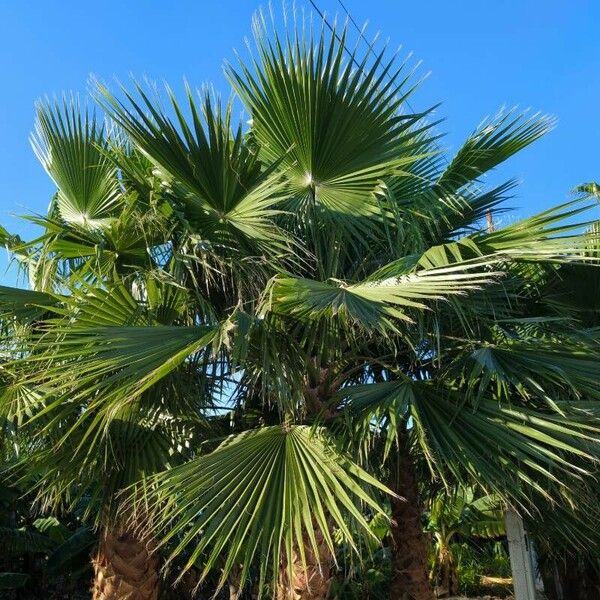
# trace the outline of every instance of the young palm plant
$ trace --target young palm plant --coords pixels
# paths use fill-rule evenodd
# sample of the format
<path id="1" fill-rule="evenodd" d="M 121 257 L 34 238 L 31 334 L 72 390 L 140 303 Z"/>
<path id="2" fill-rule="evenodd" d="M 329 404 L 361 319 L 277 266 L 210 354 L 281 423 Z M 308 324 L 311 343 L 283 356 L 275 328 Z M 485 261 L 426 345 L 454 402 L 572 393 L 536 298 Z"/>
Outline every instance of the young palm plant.
<path id="1" fill-rule="evenodd" d="M 427 546 L 421 524 L 420 476 L 476 488 L 532 513 L 536 494 L 558 501 L 584 480 L 598 458 L 598 346 L 595 331 L 583 331 L 576 309 L 567 313 L 545 296 L 565 266 L 592 270 L 595 255 L 576 218 L 593 205 L 585 197 L 491 231 L 481 225 L 488 210 L 501 211 L 513 182 L 486 190 L 481 179 L 489 171 L 543 135 L 553 123 L 547 117 L 505 113 L 480 125 L 448 164 L 439 155 L 429 114 L 406 112 L 406 99 L 414 87 L 402 64 L 386 55 L 346 51 L 348 32 L 317 26 L 271 34 L 261 16 L 255 21 L 256 57 L 226 69 L 230 82 L 251 118 L 247 130 L 232 125 L 232 108 L 187 90 L 184 106 L 169 89 L 167 107 L 140 85 L 116 95 L 99 86 L 98 99 L 111 122 L 110 135 L 72 104 L 41 109 L 37 151 L 58 188 L 39 240 L 19 248 L 37 287 L 47 293 L 7 290 L 2 300 L 11 319 L 26 309 L 43 312 L 15 340 L 9 367 L 37 397 L 28 422 L 40 438 L 40 456 L 30 463 L 40 474 L 40 498 L 49 501 L 90 494 L 103 531 L 96 566 L 95 598 L 156 598 L 155 560 L 143 554 L 144 579 L 118 575 L 128 586 L 104 583 L 118 570 L 115 547 L 127 558 L 158 545 L 174 558 L 185 550 L 203 579 L 216 570 L 220 588 L 230 579 L 238 591 L 255 572 L 258 592 L 269 582 L 279 600 L 327 598 L 333 574 L 335 539 L 359 549 L 361 537 L 372 538 L 369 518 L 382 512 L 382 497 L 391 497 L 393 552 L 392 598 L 432 599 L 427 573 Z M 372 444 L 383 436 L 385 469 L 369 460 Z M 229 427 L 219 429 L 224 407 L 233 411 Z"/>
<path id="2" fill-rule="evenodd" d="M 456 569 L 456 560 L 451 546 L 458 534 L 468 539 L 477 538 L 492 538 L 505 535 L 504 518 L 501 504 L 495 496 L 476 497 L 472 489 L 459 489 L 448 492 L 444 490 L 436 494 L 427 504 L 427 528 L 434 540 L 433 562 L 430 577 L 435 584 L 437 597 L 451 597 L 458 594 L 458 577 Z"/>

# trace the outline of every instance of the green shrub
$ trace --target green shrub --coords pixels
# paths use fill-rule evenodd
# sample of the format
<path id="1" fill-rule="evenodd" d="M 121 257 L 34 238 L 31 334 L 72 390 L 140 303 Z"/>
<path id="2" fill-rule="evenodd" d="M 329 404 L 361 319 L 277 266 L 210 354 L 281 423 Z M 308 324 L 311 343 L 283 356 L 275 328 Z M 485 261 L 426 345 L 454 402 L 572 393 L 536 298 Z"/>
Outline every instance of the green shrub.
<path id="1" fill-rule="evenodd" d="M 468 595 L 494 595 L 502 597 L 508 596 L 512 591 L 512 585 L 483 585 L 481 580 L 483 576 L 507 578 L 511 576 L 510 560 L 504 543 L 499 541 L 491 541 L 476 545 L 467 542 L 455 543 L 452 547 L 456 560 L 460 594 Z"/>

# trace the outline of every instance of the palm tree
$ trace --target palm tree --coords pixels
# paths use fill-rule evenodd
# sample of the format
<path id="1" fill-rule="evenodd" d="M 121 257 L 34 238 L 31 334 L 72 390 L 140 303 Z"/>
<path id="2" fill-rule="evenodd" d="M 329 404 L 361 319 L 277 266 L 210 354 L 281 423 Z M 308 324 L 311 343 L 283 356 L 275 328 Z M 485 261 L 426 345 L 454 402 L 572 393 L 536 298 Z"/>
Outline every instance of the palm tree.
<path id="1" fill-rule="evenodd" d="M 574 217 L 592 207 L 585 197 L 489 232 L 482 223 L 488 210 L 499 214 L 514 182 L 486 190 L 482 176 L 547 132 L 553 122 L 546 117 L 504 113 L 482 124 L 447 164 L 438 152 L 430 111 L 406 112 L 406 101 L 414 87 L 403 65 L 385 54 L 346 52 L 348 31 L 315 26 L 271 35 L 261 15 L 255 22 L 256 58 L 227 67 L 228 78 L 250 117 L 248 129 L 233 125 L 232 107 L 187 89 L 185 107 L 168 88 L 168 107 L 142 86 L 116 94 L 99 85 L 98 102 L 112 122 L 108 132 L 71 101 L 41 109 L 35 148 L 58 188 L 39 240 L 18 247 L 38 291 L 7 290 L 4 304 L 11 320 L 27 308 L 44 312 L 15 339 L 9 369 L 20 376 L 12 386 L 36 390 L 29 424 L 40 436 L 40 453 L 29 465 L 41 474 L 40 497 L 48 502 L 90 495 L 102 533 L 96 564 L 95 598 L 124 598 L 133 585 L 138 598 L 157 597 L 155 543 L 175 557 L 188 550 L 186 568 L 199 567 L 202 579 L 216 569 L 220 588 L 232 573 L 242 587 L 254 570 L 259 591 L 270 581 L 279 599 L 327 598 L 334 562 L 334 534 L 355 549 L 373 535 L 368 522 L 391 497 L 393 550 L 392 598 L 432 599 L 427 576 L 426 543 L 421 524 L 421 483 L 424 478 L 473 486 L 531 513 L 533 494 L 560 499 L 589 473 L 598 457 L 598 345 L 594 332 L 583 332 L 576 311 L 567 316 L 544 295 L 565 265 L 587 268 L 589 240 Z M 371 444 L 384 437 L 385 477 L 370 459 Z M 141 572 L 116 574 L 120 559 L 133 556 Z M 234 412 L 224 428 L 223 408 Z"/>
<path id="2" fill-rule="evenodd" d="M 93 392 L 82 401 L 46 387 L 44 348 L 53 346 L 61 328 L 77 323 L 111 328 L 114 333 L 122 326 L 165 325 L 187 318 L 185 296 L 168 282 L 153 279 L 160 256 L 158 233 L 166 223 L 152 197 L 155 180 L 144 173 L 144 158 L 122 145 L 114 145 L 94 116 L 82 110 L 76 100 L 40 105 L 33 146 L 57 188 L 46 217 L 33 220 L 44 227 L 44 235 L 30 243 L 5 235 L 5 239 L 36 290 L 1 289 L 7 358 L 1 406 L 9 424 L 34 431 L 35 447 L 25 458 L 27 470 L 40 482 L 33 488 L 39 507 L 85 507 L 85 518 L 99 528 L 99 538 L 94 564 L 95 574 L 94 599 L 131 597 L 144 600 L 158 597 L 158 562 L 152 551 L 154 539 L 139 532 L 125 518 L 117 497 L 119 491 L 148 474 L 166 469 L 186 453 L 183 445 L 192 432 L 203 426 L 199 411 L 192 411 L 187 402 L 200 407 L 209 394 L 194 381 L 194 365 L 190 363 L 175 382 L 165 379 L 148 394 L 139 396 L 136 401 L 112 407 L 109 419 L 96 405 L 107 399 Z M 72 382 L 83 376 L 92 387 L 98 384 L 100 372 L 64 372 L 65 390 L 73 390 Z M 175 394 L 178 402 L 161 408 L 151 394 L 159 395 L 162 401 Z M 143 285 L 148 299 L 142 304 L 133 296 Z M 21 370 L 23 352 L 35 369 Z M 61 403 L 60 411 L 50 411 L 55 400 Z M 135 181 L 136 167 L 146 179 Z M 63 355 L 65 368 L 70 359 Z M 117 169 L 116 160 L 124 161 Z"/>
<path id="3" fill-rule="evenodd" d="M 503 510 L 497 498 L 490 496 L 477 497 L 472 489 L 458 489 L 450 492 L 444 491 L 438 492 L 428 503 L 428 519 L 427 528 L 434 540 L 434 558 L 430 576 L 435 583 L 437 597 L 450 597 L 458 594 L 458 579 L 456 571 L 456 560 L 451 546 L 458 535 L 468 538 L 495 538 L 505 534 Z"/>
<path id="4" fill-rule="evenodd" d="M 598 529 L 599 509 L 597 500 L 599 487 L 586 485 L 575 491 L 569 503 L 559 504 L 549 504 L 539 500 L 541 518 L 530 519 L 527 525 L 527 530 L 535 545 L 539 572 L 544 584 L 544 594 L 550 600 L 565 600 L 570 597 L 576 600 L 597 600 L 600 596 L 600 586 L 598 576 L 600 572 L 600 533 Z"/>

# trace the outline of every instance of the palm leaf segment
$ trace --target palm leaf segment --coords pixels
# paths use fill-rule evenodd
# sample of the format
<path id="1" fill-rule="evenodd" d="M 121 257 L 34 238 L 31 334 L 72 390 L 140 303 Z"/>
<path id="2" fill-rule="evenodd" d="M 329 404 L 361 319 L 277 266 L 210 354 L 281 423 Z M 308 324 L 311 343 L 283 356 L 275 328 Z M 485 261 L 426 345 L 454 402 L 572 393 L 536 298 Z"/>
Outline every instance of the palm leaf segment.
<path id="1" fill-rule="evenodd" d="M 258 143 L 262 160 L 269 164 L 279 164 L 290 195 L 282 206 L 291 214 L 291 229 L 300 232 L 308 248 L 317 258 L 317 267 L 329 276 L 341 276 L 336 264 L 336 256 L 354 261 L 367 250 L 369 241 L 385 235 L 381 220 L 386 208 L 384 191 L 387 178 L 408 176 L 412 166 L 421 158 L 431 153 L 428 136 L 424 132 L 429 126 L 418 126 L 424 115 L 402 114 L 400 109 L 412 89 L 406 85 L 410 78 L 383 51 L 371 61 L 369 56 L 359 57 L 357 50 L 346 59 L 347 29 L 326 33 L 323 24 L 320 31 L 309 30 L 281 35 L 269 36 L 266 22 L 260 16 L 254 23 L 257 55 L 249 68 L 242 62 L 227 67 L 227 76 L 251 115 L 252 134 Z"/>
<path id="2" fill-rule="evenodd" d="M 125 93 L 131 109 L 102 88 L 104 106 L 137 147 L 155 166 L 164 186 L 172 190 L 171 198 L 182 204 L 184 213 L 197 239 L 228 246 L 238 246 L 245 241 L 244 253 L 280 252 L 285 246 L 285 239 L 274 223 L 273 217 L 280 212 L 275 206 L 281 197 L 281 187 L 269 169 L 263 169 L 253 149 L 239 127 L 232 133 L 231 104 L 223 110 L 219 104 L 215 107 L 206 93 L 199 105 L 191 91 L 187 88 L 187 103 L 191 119 L 187 120 L 183 110 L 169 89 L 168 94 L 175 121 L 138 85 L 139 102 L 130 93 Z"/>
<path id="3" fill-rule="evenodd" d="M 359 324 L 368 329 L 378 329 L 384 333 L 387 329 L 399 332 L 393 322 L 398 320 L 411 321 L 409 311 L 421 311 L 429 306 L 427 301 L 443 300 L 453 296 L 460 296 L 489 284 L 499 273 L 486 269 L 486 262 L 474 263 L 450 267 L 391 275 L 391 269 L 386 269 L 387 279 L 379 279 L 376 273 L 371 280 L 348 285 L 341 282 L 319 282 L 311 280 L 288 278 L 276 278 L 267 297 L 272 310 L 298 318 L 316 319 L 340 314 L 349 318 L 351 322 Z"/>
<path id="4" fill-rule="evenodd" d="M 240 62 L 239 71 L 232 67 L 227 68 L 230 79 L 252 115 L 252 130 L 268 163 L 275 163 L 283 159 L 289 170 L 290 187 L 301 197 L 306 199 L 314 193 L 314 200 L 333 212 L 368 215 L 378 212 L 372 194 L 377 183 L 386 175 L 399 171 L 401 166 L 415 161 L 418 157 L 401 152 L 402 144 L 412 142 L 416 135 L 412 129 L 419 116 L 400 117 L 398 111 L 404 98 L 395 96 L 401 71 L 395 69 L 393 59 L 380 68 L 386 57 L 381 53 L 371 66 L 366 58 L 359 65 L 355 54 L 345 59 L 346 31 L 332 33 L 328 39 L 323 30 L 317 39 L 300 40 L 297 33 L 295 39 L 284 42 L 276 37 L 273 42 L 266 40 L 264 24 L 257 20 L 255 26 L 259 62 L 254 63 L 254 74 Z"/>
<path id="5" fill-rule="evenodd" d="M 430 224 L 426 233 L 432 243 L 446 241 L 473 228 L 492 210 L 496 216 L 506 210 L 501 206 L 517 183 L 513 179 L 490 190 L 484 188 L 482 179 L 485 174 L 548 132 L 554 125 L 553 119 L 542 114 L 528 116 L 513 109 L 502 113 L 491 119 L 487 119 L 474 131 L 447 165 L 427 173 L 428 186 L 408 186 L 401 180 L 390 184 L 391 193 L 415 212 L 422 221 L 425 215 Z"/>
<path id="6" fill-rule="evenodd" d="M 161 326 L 149 315 L 123 286 L 115 286 L 108 290 L 91 289 L 87 294 L 81 291 L 63 299 L 63 305 L 51 308 L 57 316 L 47 321 L 45 327 L 28 343 L 36 350 L 27 359 L 37 372 L 25 384 L 38 386 L 52 400 L 42 414 L 58 411 L 61 419 L 85 405 L 86 410 L 75 423 L 76 428 L 89 419 L 110 421 L 130 404 L 139 400 L 146 391 L 198 353 L 202 353 L 219 335 L 219 325 L 191 326 Z"/>

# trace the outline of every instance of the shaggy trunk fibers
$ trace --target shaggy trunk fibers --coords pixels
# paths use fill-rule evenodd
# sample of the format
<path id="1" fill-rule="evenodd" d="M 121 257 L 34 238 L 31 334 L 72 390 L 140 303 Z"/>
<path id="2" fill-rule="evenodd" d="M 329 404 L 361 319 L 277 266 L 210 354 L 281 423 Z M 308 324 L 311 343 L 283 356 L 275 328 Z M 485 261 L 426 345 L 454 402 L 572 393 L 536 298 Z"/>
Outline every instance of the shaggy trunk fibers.
<path id="1" fill-rule="evenodd" d="M 409 453 L 407 439 L 402 439 L 398 459 L 395 485 L 394 490 L 400 498 L 392 498 L 392 539 L 393 543 L 392 570 L 392 578 L 389 597 L 393 600 L 434 600 L 434 595 L 428 579 L 428 548 L 427 541 L 422 528 L 421 519 L 422 510 L 417 482 Z"/>
<path id="2" fill-rule="evenodd" d="M 158 557 L 153 553 L 154 547 L 152 543 L 142 539 L 129 528 L 118 528 L 117 530 L 105 531 L 100 542 L 96 556 L 93 561 L 94 569 L 93 600 L 157 600 L 159 592 Z"/>
<path id="3" fill-rule="evenodd" d="M 291 557 L 291 580 L 290 577 L 290 569 L 288 561 L 284 559 L 281 566 L 277 591 L 277 600 L 324 600 L 328 599 L 332 578 L 331 572 L 333 563 L 331 553 L 326 541 L 320 529 L 314 528 L 318 554 L 314 553 L 312 546 L 307 536 L 305 536 L 305 556 L 306 568 L 305 570 L 300 553 L 294 550 Z"/>

